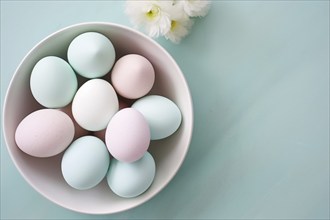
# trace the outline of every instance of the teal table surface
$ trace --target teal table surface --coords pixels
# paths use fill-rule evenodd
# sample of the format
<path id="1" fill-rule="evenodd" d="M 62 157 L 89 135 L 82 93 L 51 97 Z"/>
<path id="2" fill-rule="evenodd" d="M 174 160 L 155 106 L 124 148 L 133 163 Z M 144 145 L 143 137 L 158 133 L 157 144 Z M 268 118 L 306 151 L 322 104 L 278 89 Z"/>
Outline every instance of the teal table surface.
<path id="1" fill-rule="evenodd" d="M 203 18 L 197 18 L 189 36 L 179 44 L 174 44 L 163 38 L 156 39 L 173 57 L 181 68 L 190 87 L 194 105 L 194 130 L 189 152 L 179 172 L 166 188 L 146 203 L 128 211 L 111 215 L 92 216 L 71 211 L 54 204 L 35 191 L 21 176 L 10 158 L 2 134 L 1 141 L 1 219 L 206 219 L 329 219 L 329 1 L 213 1 L 208 15 Z M 1 6 L 1 108 L 11 78 L 16 68 L 27 52 L 42 39 L 60 29 L 73 24 L 90 21 L 112 22 L 133 27 L 124 11 L 124 1 L 1 1 Z"/>

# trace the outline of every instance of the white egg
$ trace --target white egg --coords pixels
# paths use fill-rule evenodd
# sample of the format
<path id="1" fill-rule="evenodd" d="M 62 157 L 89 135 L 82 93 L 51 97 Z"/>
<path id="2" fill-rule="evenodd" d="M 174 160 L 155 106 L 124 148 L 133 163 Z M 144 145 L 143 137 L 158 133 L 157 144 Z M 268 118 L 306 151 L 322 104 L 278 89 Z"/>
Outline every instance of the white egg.
<path id="1" fill-rule="evenodd" d="M 69 104 L 72 100 L 77 90 L 78 86 L 78 82 L 75 73 L 69 64 L 64 60 L 58 57 L 52 56 L 47 56 L 38 61 L 34 67 L 31 74 L 30 81 L 30 85 L 33 96 L 39 103 L 45 107 L 50 108 L 60 108 L 65 106 Z"/>
<path id="2" fill-rule="evenodd" d="M 65 152 L 62 159 L 61 166 L 62 173 L 65 180 L 68 184 L 74 188 L 81 190 L 89 189 L 95 186 L 101 182 L 106 175 L 109 165 L 110 161 L 110 157 L 104 142 L 97 138 L 93 136 L 85 136 L 80 138 L 79 138 L 72 143 Z"/>
<path id="3" fill-rule="evenodd" d="M 88 32 L 77 36 L 70 44 L 67 52 L 68 60 L 71 65 L 77 73 L 87 78 L 96 78 L 101 77 L 107 74 L 111 69 L 115 61 L 115 50 L 113 45 L 111 41 L 105 36 L 99 33 L 95 32 Z"/>
<path id="4" fill-rule="evenodd" d="M 82 85 L 78 90 L 73 100 L 72 105 L 72 113 L 74 118 L 79 125 L 83 128 L 90 131 L 98 131 L 106 128 L 109 122 L 112 117 L 119 109 L 119 105 L 118 98 L 111 84 L 106 81 L 102 79 L 91 79 Z"/>
<path id="5" fill-rule="evenodd" d="M 146 119 L 149 125 L 151 134 L 151 140 L 156 140 L 165 138 L 173 134 L 179 127 L 181 123 L 182 119 L 181 112 L 177 105 L 172 101 L 164 96 L 154 95 L 150 95 L 139 99 L 134 103 L 133 103 L 132 107 L 142 113 Z"/>
<path id="6" fill-rule="evenodd" d="M 132 163 L 128 163 L 119 161 L 115 159 L 112 159 L 107 176 L 107 181 L 110 188 L 114 193 L 121 197 L 130 198 L 135 197 L 141 194 L 147 190 L 150 186 L 154 180 L 156 169 L 155 162 L 152 156 L 149 152 L 146 152 L 142 158 Z"/>

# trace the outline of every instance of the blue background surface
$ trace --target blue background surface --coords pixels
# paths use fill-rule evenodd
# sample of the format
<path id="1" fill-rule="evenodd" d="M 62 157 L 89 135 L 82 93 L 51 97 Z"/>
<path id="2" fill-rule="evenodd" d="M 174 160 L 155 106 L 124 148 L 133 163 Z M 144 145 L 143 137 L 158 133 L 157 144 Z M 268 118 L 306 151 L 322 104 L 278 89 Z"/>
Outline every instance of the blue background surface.
<path id="1" fill-rule="evenodd" d="M 33 190 L 20 175 L 11 160 L 1 134 L 1 219 L 53 219 L 170 218 L 205 219 L 209 218 L 224 219 L 329 219 L 329 1 L 214 1 L 209 13 L 205 18 L 197 19 L 189 35 L 178 46 L 162 38 L 156 39 L 176 60 L 184 73 L 191 90 L 194 104 L 195 124 L 190 150 L 180 171 L 164 190 L 148 202 L 134 209 L 113 215 L 93 216 L 72 212 L 52 203 Z M 90 21 L 102 21 L 118 23 L 132 27 L 124 11 L 124 1 L 1 1 L 1 106 L 11 78 L 16 68 L 27 52 L 41 40 L 50 34 L 69 25 Z"/>

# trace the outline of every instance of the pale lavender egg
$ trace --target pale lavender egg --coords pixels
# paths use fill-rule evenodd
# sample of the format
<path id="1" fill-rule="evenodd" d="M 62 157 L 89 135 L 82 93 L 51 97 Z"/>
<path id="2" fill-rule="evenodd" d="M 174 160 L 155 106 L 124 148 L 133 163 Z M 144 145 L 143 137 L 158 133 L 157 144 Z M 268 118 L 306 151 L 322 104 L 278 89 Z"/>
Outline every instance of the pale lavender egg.
<path id="1" fill-rule="evenodd" d="M 107 147 L 112 156 L 121 161 L 128 162 L 133 162 L 141 158 L 147 150 L 149 146 L 150 142 L 150 130 L 147 122 L 142 114 L 136 110 L 131 108 L 124 108 L 115 114 L 110 121 L 107 127 L 105 138 Z"/>

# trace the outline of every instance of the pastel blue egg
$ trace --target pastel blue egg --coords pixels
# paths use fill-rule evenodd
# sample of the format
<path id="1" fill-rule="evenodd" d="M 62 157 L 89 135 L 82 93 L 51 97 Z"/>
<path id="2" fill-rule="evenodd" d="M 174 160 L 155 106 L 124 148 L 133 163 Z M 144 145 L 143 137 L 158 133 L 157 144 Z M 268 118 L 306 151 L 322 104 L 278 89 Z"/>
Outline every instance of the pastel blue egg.
<path id="1" fill-rule="evenodd" d="M 103 141 L 98 138 L 94 136 L 83 136 L 83 137 L 76 139 L 68 148 L 65 152 L 62 159 L 61 166 L 62 173 L 65 180 L 68 184 L 74 188 L 81 190 L 89 189 L 99 184 L 103 180 L 106 175 L 110 162 L 110 157 L 106 146 Z"/>
<path id="2" fill-rule="evenodd" d="M 107 176 L 107 181 L 110 188 L 114 193 L 121 197 L 128 198 L 136 197 L 145 192 L 151 185 L 154 179 L 156 170 L 155 162 L 152 156 L 149 152 L 146 152 L 142 158 L 132 163 L 122 162 L 115 159 L 112 159 Z"/>

